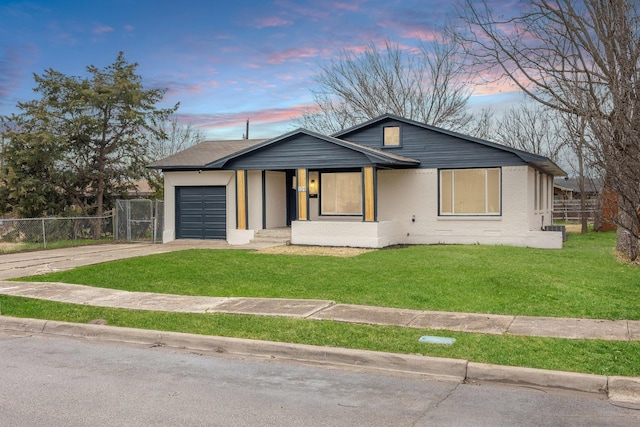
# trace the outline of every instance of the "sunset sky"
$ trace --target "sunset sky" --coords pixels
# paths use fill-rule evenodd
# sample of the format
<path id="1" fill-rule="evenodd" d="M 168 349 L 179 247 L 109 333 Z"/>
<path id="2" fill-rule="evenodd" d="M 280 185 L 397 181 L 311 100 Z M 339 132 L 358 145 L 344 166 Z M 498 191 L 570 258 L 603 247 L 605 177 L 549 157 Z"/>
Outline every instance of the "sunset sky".
<path id="1" fill-rule="evenodd" d="M 0 0 L 0 116 L 15 112 L 15 103 L 35 99 L 33 73 L 41 74 L 50 68 L 68 75 L 84 75 L 86 66 L 93 65 L 102 68 L 114 62 L 119 51 L 123 51 L 127 60 L 139 64 L 138 71 L 146 88 L 168 88 L 162 107 L 180 102 L 178 113 L 181 121 L 202 129 L 210 139 L 234 139 L 243 137 L 246 118 L 251 120 L 250 137 L 261 138 L 273 137 L 297 127 L 293 120 L 300 115 L 303 109 L 312 105 L 311 78 L 318 70 L 318 66 L 336 57 L 342 50 L 361 51 L 370 41 L 381 45 L 387 39 L 409 49 L 430 38 L 452 10 L 452 2 L 437 0 L 271 0 L 267 1 L 159 0 Z M 497 108 L 516 99 L 517 95 L 505 89 L 479 88 L 471 103 L 475 108 L 491 105 Z M 518 1 L 500 2 L 503 9 L 518 7 Z"/>

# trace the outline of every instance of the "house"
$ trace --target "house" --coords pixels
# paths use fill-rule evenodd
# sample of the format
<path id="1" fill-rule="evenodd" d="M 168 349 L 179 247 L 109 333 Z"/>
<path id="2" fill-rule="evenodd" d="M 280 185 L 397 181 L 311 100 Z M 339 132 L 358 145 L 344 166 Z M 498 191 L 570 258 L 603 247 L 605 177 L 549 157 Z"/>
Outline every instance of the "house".
<path id="1" fill-rule="evenodd" d="M 263 229 L 290 227 L 291 244 L 379 248 L 399 244 L 490 244 L 553 248 L 562 248 L 562 232 L 543 230 L 552 223 L 553 177 L 566 175 L 564 171 L 545 157 L 387 114 L 329 136 L 301 129 L 267 140 L 206 141 L 148 166 L 163 171 L 165 182 L 165 219 L 164 242 L 180 239 L 225 239 L 231 244 L 244 244 L 252 240 L 256 232 Z"/>
<path id="2" fill-rule="evenodd" d="M 571 200 L 580 199 L 580 188 L 579 179 L 574 177 L 566 177 L 562 178 L 554 178 L 554 188 L 555 200 Z M 585 177 L 584 184 L 584 190 L 587 199 L 597 199 L 600 195 L 602 184 L 600 179 L 598 178 Z"/>

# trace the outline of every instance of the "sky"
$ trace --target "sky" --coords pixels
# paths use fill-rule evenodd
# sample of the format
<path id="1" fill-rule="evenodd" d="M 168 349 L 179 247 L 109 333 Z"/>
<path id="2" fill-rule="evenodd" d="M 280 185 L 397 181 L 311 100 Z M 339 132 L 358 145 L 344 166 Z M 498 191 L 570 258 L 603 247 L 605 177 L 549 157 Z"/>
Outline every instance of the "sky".
<path id="1" fill-rule="evenodd" d="M 453 10 L 453 2 L 438 0 L 72 0 L 0 0 L 0 116 L 17 112 L 15 103 L 35 99 L 33 73 L 40 75 L 50 68 L 67 75 L 84 76 L 88 65 L 103 68 L 113 63 L 121 50 L 128 62 L 140 64 L 137 70 L 146 88 L 164 88 L 168 90 L 160 106 L 167 107 L 180 103 L 177 115 L 180 122 L 202 130 L 208 139 L 238 139 L 244 136 L 246 119 L 250 120 L 250 138 L 270 138 L 297 128 L 296 118 L 314 105 L 311 90 L 320 66 L 338 57 L 342 51 L 361 52 L 369 42 L 382 46 L 387 39 L 407 49 L 415 48 L 422 41 L 427 43 Z M 473 108 L 491 106 L 495 108 L 514 102 L 518 94 L 502 87 L 476 89 L 469 102 Z M 517 7 L 517 1 L 492 0 L 504 8 Z"/>

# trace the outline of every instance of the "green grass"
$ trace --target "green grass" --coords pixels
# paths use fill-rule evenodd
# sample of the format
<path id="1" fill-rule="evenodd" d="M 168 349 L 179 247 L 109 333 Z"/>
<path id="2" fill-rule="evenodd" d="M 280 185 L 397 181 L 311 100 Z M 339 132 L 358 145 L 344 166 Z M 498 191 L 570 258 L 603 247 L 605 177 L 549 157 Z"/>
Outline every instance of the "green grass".
<path id="1" fill-rule="evenodd" d="M 112 262 L 28 278 L 34 281 L 57 281 L 127 290 L 190 295 L 318 299 L 327 299 L 342 303 L 416 309 L 541 316 L 640 320 L 640 270 L 637 265 L 626 265 L 617 261 L 614 254 L 615 233 L 572 234 L 562 250 L 547 250 L 501 246 L 457 245 L 414 246 L 375 251 L 351 258 L 279 255 L 233 250 L 188 250 Z"/>
<path id="2" fill-rule="evenodd" d="M 351 258 L 275 255 L 232 250 L 190 250 L 130 259 L 29 278 L 34 281 L 59 281 L 128 290 L 193 295 L 328 299 L 338 302 L 403 308 L 508 314 L 619 319 L 640 319 L 640 268 L 619 263 L 614 256 L 615 234 L 592 234 L 571 235 L 563 250 L 540 250 L 523 248 L 480 246 L 417 246 L 376 251 Z M 5 315 L 84 323 L 103 317 L 110 325 L 340 347 L 465 359 L 477 362 L 608 375 L 640 376 L 640 342 L 619 342 L 488 335 L 340 323 L 336 322 L 253 316 L 148 312 L 76 305 L 0 295 L 0 311 Z M 454 337 L 458 341 L 452 346 L 436 346 L 418 342 L 419 337 L 426 334 Z"/>
<path id="3" fill-rule="evenodd" d="M 470 360 L 474 362 L 609 375 L 640 376 L 640 342 L 614 342 L 490 335 L 422 330 L 398 327 L 344 324 L 336 322 L 238 315 L 146 312 L 60 303 L 0 295 L 0 307 L 4 315 L 19 317 L 38 318 L 83 323 L 99 318 L 108 320 L 108 325 L 222 336 L 360 349 L 408 354 L 417 354 Z M 457 340 L 452 346 L 431 345 L 418 342 L 419 337 L 426 334 L 453 337 Z"/>
<path id="4" fill-rule="evenodd" d="M 113 239 L 102 239 L 98 240 L 88 239 L 79 239 L 75 240 L 67 240 L 47 242 L 46 244 L 46 248 L 43 247 L 43 243 L 22 242 L 18 243 L 12 243 L 10 242 L 4 246 L 0 245 L 0 254 L 23 252 L 33 251 L 47 249 L 55 249 L 68 247 L 83 246 L 107 243 L 113 243 Z"/>

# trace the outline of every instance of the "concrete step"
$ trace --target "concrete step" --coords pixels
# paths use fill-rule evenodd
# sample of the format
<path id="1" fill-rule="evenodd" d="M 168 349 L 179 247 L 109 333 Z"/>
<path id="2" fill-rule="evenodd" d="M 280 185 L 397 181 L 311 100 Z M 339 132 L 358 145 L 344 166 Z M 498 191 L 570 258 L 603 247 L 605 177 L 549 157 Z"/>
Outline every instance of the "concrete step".
<path id="1" fill-rule="evenodd" d="M 277 243 L 286 244 L 290 242 L 291 238 L 291 232 L 290 228 L 278 228 L 276 229 L 267 229 L 257 230 L 252 241 L 254 243 Z"/>

